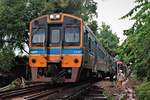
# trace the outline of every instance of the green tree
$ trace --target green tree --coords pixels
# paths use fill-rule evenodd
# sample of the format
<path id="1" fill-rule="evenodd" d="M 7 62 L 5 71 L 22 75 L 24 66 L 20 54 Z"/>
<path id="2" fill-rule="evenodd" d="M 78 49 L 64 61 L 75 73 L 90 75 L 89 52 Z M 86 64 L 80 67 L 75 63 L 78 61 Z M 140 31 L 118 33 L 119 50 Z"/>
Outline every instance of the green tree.
<path id="1" fill-rule="evenodd" d="M 13 51 L 9 48 L 2 48 L 4 49 L 0 49 L 0 73 L 2 71 L 3 72 L 7 72 L 13 67 L 14 67 L 15 62 L 14 58 L 15 60 L 15 55 Z"/>
<path id="2" fill-rule="evenodd" d="M 0 48 L 4 48 L 2 47 L 5 46 L 5 42 L 9 48 L 9 46 L 13 47 L 13 49 L 18 48 L 22 50 L 24 48 L 24 44 L 27 43 L 28 43 L 28 29 L 29 21 L 34 18 L 42 14 L 42 11 L 44 7 L 45 9 L 44 3 L 39 0 L 31 0 L 30 3 L 30 4 L 24 0 L 1 0 L 0 3 L 0 23 L 1 21 L 0 28 L 0 35 L 1 33 L 0 41 L 1 39 L 0 46 L 1 46 Z"/>
<path id="3" fill-rule="evenodd" d="M 50 12 L 54 12 L 58 10 L 59 11 L 65 12 L 66 13 L 70 13 L 75 15 L 80 16 L 85 20 L 83 21 L 88 21 L 93 19 L 93 17 L 97 16 L 97 11 L 96 13 L 97 7 L 97 3 L 93 1 L 95 0 L 47 0 L 48 2 L 47 4 L 50 8 Z"/>
<path id="4" fill-rule="evenodd" d="M 113 30 L 111 30 L 109 25 L 107 25 L 104 23 L 102 23 L 101 27 L 99 29 L 99 33 L 97 35 L 98 39 L 102 44 L 106 50 L 107 51 L 109 51 L 107 52 L 113 56 L 115 56 L 117 52 L 118 45 L 119 41 L 119 39 L 116 34 L 111 31 Z"/>
<path id="5" fill-rule="evenodd" d="M 150 94 L 149 96 L 150 92 L 150 82 L 143 82 L 143 83 L 138 86 L 137 86 L 135 90 L 136 90 L 136 94 L 137 94 L 139 100 L 150 100 Z"/>
<path id="6" fill-rule="evenodd" d="M 137 0 L 135 1 L 137 5 L 126 15 L 121 18 L 131 17 L 131 20 L 135 20 L 133 27 L 128 30 L 125 31 L 124 34 L 127 35 L 127 38 L 125 42 L 123 43 L 122 48 L 123 49 L 122 53 L 125 53 L 125 56 L 122 58 L 125 59 L 127 63 L 133 63 L 132 65 L 137 76 L 137 78 L 142 79 L 150 80 L 150 44 L 150 24 L 150 2 L 147 0 Z"/>

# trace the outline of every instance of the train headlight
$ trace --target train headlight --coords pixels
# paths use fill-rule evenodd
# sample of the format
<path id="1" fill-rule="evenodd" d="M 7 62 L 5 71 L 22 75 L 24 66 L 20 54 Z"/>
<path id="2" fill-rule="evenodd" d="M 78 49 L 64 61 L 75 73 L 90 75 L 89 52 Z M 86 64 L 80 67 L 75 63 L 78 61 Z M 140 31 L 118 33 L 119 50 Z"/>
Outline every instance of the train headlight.
<path id="1" fill-rule="evenodd" d="M 60 15 L 58 13 L 56 16 L 56 19 L 60 19 Z"/>
<path id="2" fill-rule="evenodd" d="M 54 15 L 50 15 L 50 19 L 54 19 Z"/>
<path id="3" fill-rule="evenodd" d="M 49 17 L 51 20 L 60 19 L 61 15 L 60 17 L 60 14 L 51 14 Z"/>

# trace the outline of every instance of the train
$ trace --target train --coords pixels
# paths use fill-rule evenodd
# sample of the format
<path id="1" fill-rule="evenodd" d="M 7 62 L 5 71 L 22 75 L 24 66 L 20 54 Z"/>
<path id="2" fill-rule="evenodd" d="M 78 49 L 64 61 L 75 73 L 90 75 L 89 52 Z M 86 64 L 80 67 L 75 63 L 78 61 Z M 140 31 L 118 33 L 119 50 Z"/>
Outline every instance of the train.
<path id="1" fill-rule="evenodd" d="M 29 56 L 29 65 L 31 69 L 32 82 L 33 81 L 48 81 L 56 79 L 58 79 L 65 83 L 73 82 L 77 82 L 79 81 L 88 79 L 92 77 L 99 78 L 103 78 L 109 76 L 112 78 L 114 74 L 115 70 L 115 64 L 112 56 L 108 54 L 108 53 L 101 44 L 96 37 L 96 36 L 88 26 L 83 20 L 81 17 L 75 16 L 71 14 L 63 13 L 52 13 L 54 14 L 49 14 L 41 16 L 32 20 L 30 23 Z"/>

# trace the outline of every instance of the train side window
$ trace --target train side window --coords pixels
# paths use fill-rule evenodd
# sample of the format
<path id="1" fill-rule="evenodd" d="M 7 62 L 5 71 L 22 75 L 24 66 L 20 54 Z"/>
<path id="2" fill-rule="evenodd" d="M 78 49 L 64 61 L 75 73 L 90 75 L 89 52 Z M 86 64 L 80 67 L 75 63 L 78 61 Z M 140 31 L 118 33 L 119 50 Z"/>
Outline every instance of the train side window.
<path id="1" fill-rule="evenodd" d="M 90 51 L 94 52 L 92 51 L 94 51 L 94 42 L 90 37 L 89 39 L 89 47 Z"/>
<path id="2" fill-rule="evenodd" d="M 101 57 L 104 58 L 105 56 L 104 52 L 102 50 L 101 52 Z"/>
<path id="3" fill-rule="evenodd" d="M 91 51 L 91 38 L 89 36 L 89 48 Z"/>
<path id="4" fill-rule="evenodd" d="M 95 40 L 95 47 L 93 48 L 97 49 L 97 42 Z"/>
<path id="5" fill-rule="evenodd" d="M 98 52 L 99 50 L 99 57 L 103 59 L 104 59 L 105 55 L 103 51 L 99 48 Z"/>
<path id="6" fill-rule="evenodd" d="M 94 51 L 95 46 L 95 42 L 92 40 L 91 46 L 93 51 Z"/>
<path id="7" fill-rule="evenodd" d="M 96 55 L 97 49 L 97 42 L 95 40 L 94 45 L 94 52 Z"/>

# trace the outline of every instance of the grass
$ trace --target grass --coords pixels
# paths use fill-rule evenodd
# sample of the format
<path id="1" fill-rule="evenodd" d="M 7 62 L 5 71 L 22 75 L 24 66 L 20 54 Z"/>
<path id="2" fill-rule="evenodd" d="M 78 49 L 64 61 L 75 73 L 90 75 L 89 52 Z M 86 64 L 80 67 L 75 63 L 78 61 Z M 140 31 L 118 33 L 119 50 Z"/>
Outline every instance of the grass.
<path id="1" fill-rule="evenodd" d="M 139 100 L 150 100 L 150 82 L 143 82 L 143 83 L 137 86 L 135 90 L 136 90 L 136 94 L 137 94 Z"/>
<path id="2" fill-rule="evenodd" d="M 115 100 L 114 96 L 110 95 L 107 91 L 104 91 L 103 93 L 108 99 L 109 100 Z"/>

